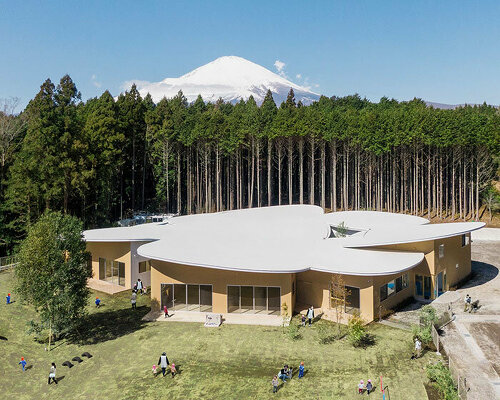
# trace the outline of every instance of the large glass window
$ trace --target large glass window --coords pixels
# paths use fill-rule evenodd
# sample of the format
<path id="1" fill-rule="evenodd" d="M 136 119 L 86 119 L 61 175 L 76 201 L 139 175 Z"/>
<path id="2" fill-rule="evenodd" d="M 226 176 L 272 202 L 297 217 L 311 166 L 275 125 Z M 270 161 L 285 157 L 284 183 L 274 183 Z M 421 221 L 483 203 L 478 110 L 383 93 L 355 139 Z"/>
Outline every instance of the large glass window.
<path id="1" fill-rule="evenodd" d="M 187 295 L 188 301 L 187 299 L 188 309 L 190 311 L 199 311 L 200 307 L 199 285 L 187 285 Z"/>
<path id="2" fill-rule="evenodd" d="M 191 311 L 212 312 L 212 285 L 184 284 L 161 284 L 161 305 L 162 309 L 166 305 L 168 309 L 179 311 Z"/>
<path id="3" fill-rule="evenodd" d="M 139 265 L 139 273 L 143 273 L 149 271 L 150 271 L 151 267 L 151 263 L 148 259 L 148 261 L 143 261 L 139 262 L 138 267 Z"/>
<path id="4" fill-rule="evenodd" d="M 280 287 L 274 287 L 240 286 L 230 285 L 227 289 L 228 312 L 235 313 L 235 312 L 244 313 L 257 313 L 274 314 L 279 315 L 281 311 L 281 304 Z"/>
<path id="5" fill-rule="evenodd" d="M 346 286 L 345 287 L 347 293 L 345 301 L 345 312 L 348 313 L 352 313 L 356 311 L 359 312 L 360 310 L 360 289 L 356 287 Z"/>
<path id="6" fill-rule="evenodd" d="M 185 284 L 174 284 L 174 310 L 185 310 L 186 308 L 187 301 L 186 297 L 187 293 L 187 289 Z"/>
<path id="7" fill-rule="evenodd" d="M 388 297 L 387 284 L 380 286 L 380 301 L 382 301 L 386 299 Z"/>
<path id="8" fill-rule="evenodd" d="M 109 260 L 103 258 L 99 258 L 99 279 L 103 280 L 116 285 L 125 286 L 125 264 L 121 262 L 117 261 Z"/>

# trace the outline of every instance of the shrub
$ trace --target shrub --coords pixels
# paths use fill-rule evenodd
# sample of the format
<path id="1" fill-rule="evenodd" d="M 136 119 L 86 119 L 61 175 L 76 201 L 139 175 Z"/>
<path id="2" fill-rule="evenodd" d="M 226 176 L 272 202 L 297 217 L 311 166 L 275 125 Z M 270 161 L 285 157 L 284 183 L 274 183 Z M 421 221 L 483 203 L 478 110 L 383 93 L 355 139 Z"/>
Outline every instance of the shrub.
<path id="1" fill-rule="evenodd" d="M 374 343 L 374 339 L 372 335 L 371 335 L 366 332 L 363 319 L 360 317 L 359 313 L 354 313 L 349 320 L 348 325 L 348 338 L 350 342 L 354 347 L 358 347 L 362 346 L 365 347 Z"/>
<path id="2" fill-rule="evenodd" d="M 426 366 L 426 370 L 428 379 L 432 382 L 433 386 L 439 391 L 445 400 L 459 400 L 458 394 L 450 372 L 448 368 L 440 362 L 434 364 L 430 364 Z"/>

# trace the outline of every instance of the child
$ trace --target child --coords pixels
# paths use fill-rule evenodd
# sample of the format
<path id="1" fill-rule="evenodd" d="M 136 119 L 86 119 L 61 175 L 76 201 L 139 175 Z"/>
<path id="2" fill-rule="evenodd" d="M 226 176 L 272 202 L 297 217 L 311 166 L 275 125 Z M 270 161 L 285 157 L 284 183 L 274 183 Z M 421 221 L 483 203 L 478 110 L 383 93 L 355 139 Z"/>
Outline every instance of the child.
<path id="1" fill-rule="evenodd" d="M 156 365 L 153 365 L 152 368 L 152 372 L 155 378 L 157 375 L 157 369 Z"/>
<path id="2" fill-rule="evenodd" d="M 96 296 L 95 305 L 96 303 L 96 308 L 100 308 L 100 304 L 101 300 L 97 297 Z"/>
<path id="3" fill-rule="evenodd" d="M 11 304 L 11 295 L 9 292 L 8 295 L 6 297 L 6 302 L 7 306 L 9 304 Z"/>
<path id="4" fill-rule="evenodd" d="M 168 309 L 166 305 L 165 305 L 163 309 L 164 311 L 164 316 L 165 318 L 169 317 Z"/>
<path id="5" fill-rule="evenodd" d="M 177 373 L 175 363 L 171 363 L 170 365 L 171 375 L 173 379 L 175 377 L 173 376 Z"/>
<path id="6" fill-rule="evenodd" d="M 21 357 L 21 361 L 19 363 L 22 367 L 22 371 L 25 372 L 25 368 L 27 363 L 24 358 L 25 357 Z"/>
<path id="7" fill-rule="evenodd" d="M 306 324 L 306 317 L 303 313 L 301 317 L 302 326 L 305 326 Z"/>
<path id="8" fill-rule="evenodd" d="M 303 377 L 304 375 L 305 366 L 304 368 L 304 362 L 301 362 L 299 368 L 299 372 L 298 377 L 299 379 Z"/>
<path id="9" fill-rule="evenodd" d="M 278 390 L 278 383 L 279 385 L 278 377 L 276 374 L 272 380 L 273 392 L 274 393 L 276 393 Z"/>
<path id="10" fill-rule="evenodd" d="M 360 383 L 358 385 L 358 394 L 363 394 L 364 388 L 364 381 L 362 380 L 360 380 Z"/>
<path id="11" fill-rule="evenodd" d="M 367 394 L 369 395 L 373 388 L 373 386 L 371 380 L 372 379 L 368 379 L 366 386 Z"/>

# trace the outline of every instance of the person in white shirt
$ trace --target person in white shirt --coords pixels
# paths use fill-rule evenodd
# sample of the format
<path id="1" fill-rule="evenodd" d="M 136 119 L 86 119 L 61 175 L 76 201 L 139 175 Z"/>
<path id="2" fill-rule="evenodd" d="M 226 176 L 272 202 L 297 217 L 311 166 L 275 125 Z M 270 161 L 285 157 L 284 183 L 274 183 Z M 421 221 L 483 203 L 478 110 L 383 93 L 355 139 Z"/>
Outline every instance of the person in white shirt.
<path id="1" fill-rule="evenodd" d="M 308 309 L 307 314 L 307 315 L 309 326 L 313 325 L 312 324 L 312 320 L 314 319 L 314 307 L 312 306 Z"/>
<path id="2" fill-rule="evenodd" d="M 465 297 L 464 302 L 464 312 L 470 311 L 471 307 L 471 298 L 468 293 Z"/>
<path id="3" fill-rule="evenodd" d="M 422 345 L 418 338 L 415 338 L 415 346 L 416 358 L 418 358 L 420 357 Z"/>
<path id="4" fill-rule="evenodd" d="M 167 369 L 167 368 L 170 364 L 166 355 L 166 352 L 163 352 L 159 359 L 158 363 L 162 370 L 162 374 L 164 377 Z"/>
<path id="5" fill-rule="evenodd" d="M 51 378 L 56 385 L 57 383 L 57 381 L 55 377 L 56 375 L 56 367 L 55 363 L 52 363 L 51 366 L 48 380 L 48 384 L 51 384 Z"/>

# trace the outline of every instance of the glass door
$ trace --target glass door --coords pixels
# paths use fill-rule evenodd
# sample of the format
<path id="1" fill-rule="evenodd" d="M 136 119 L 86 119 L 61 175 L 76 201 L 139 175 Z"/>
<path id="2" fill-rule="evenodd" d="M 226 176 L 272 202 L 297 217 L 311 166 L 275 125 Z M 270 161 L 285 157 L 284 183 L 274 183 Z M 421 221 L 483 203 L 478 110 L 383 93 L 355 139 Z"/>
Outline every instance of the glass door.
<path id="1" fill-rule="evenodd" d="M 254 301 L 255 303 L 255 312 L 258 313 L 263 313 L 267 312 L 267 288 L 265 287 L 255 287 L 254 289 L 255 297 Z"/>
<path id="2" fill-rule="evenodd" d="M 176 310 L 185 310 L 187 305 L 186 298 L 187 293 L 186 286 L 185 284 L 174 284 L 174 307 L 172 307 Z"/>
<path id="3" fill-rule="evenodd" d="M 228 312 L 235 312 L 239 311 L 240 307 L 240 287 L 238 286 L 228 286 L 228 292 L 227 296 L 228 302 Z"/>
<path id="4" fill-rule="evenodd" d="M 199 285 L 187 285 L 187 301 L 188 311 L 199 311 L 200 309 Z"/>
<path id="5" fill-rule="evenodd" d="M 436 298 L 443 294 L 444 292 L 444 272 L 440 272 L 440 273 L 436 275 L 435 282 L 435 296 Z"/>
<path id="6" fill-rule="evenodd" d="M 253 309 L 253 287 L 251 286 L 241 286 L 241 293 L 240 291 L 241 297 L 240 304 L 241 312 L 245 312 L 252 311 Z"/>

